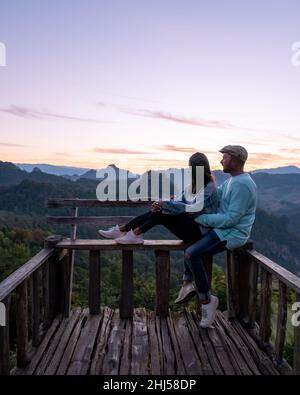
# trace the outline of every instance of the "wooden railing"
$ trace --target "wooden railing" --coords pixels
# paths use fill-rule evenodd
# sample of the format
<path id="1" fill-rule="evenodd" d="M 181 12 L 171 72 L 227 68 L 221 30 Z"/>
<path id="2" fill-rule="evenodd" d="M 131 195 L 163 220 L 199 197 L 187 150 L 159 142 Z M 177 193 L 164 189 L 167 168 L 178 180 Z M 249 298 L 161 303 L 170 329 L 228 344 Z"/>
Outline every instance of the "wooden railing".
<path id="1" fill-rule="evenodd" d="M 17 367 L 25 367 L 30 359 L 32 349 L 40 344 L 41 340 L 55 317 L 60 313 L 64 314 L 69 307 L 65 285 L 68 280 L 69 255 L 67 250 L 58 250 L 54 248 L 57 243 L 61 238 L 53 237 L 49 237 L 45 242 L 45 248 L 0 283 L 0 301 L 5 305 L 6 317 L 6 325 L 0 328 L 0 374 L 9 374 L 10 370 L 10 347 L 11 343 L 10 334 L 10 322 L 15 321 L 15 327 L 13 331 L 16 335 L 16 350 Z M 11 318 L 12 302 L 14 302 L 15 320 Z"/>
<path id="2" fill-rule="evenodd" d="M 162 317 L 169 313 L 170 261 L 170 250 L 183 250 L 188 246 L 179 240 L 146 240 L 143 245 L 129 246 L 117 244 L 112 240 L 86 240 L 76 239 L 76 226 L 80 223 L 111 224 L 127 222 L 130 217 L 91 217 L 79 217 L 78 208 L 83 207 L 121 206 L 126 207 L 141 206 L 149 206 L 148 202 L 113 202 L 105 203 L 93 200 L 67 199 L 49 200 L 48 207 L 69 207 L 72 211 L 72 217 L 49 217 L 51 222 L 72 224 L 70 239 L 59 236 L 51 236 L 45 240 L 44 248 L 35 256 L 6 279 L 0 285 L 0 301 L 6 305 L 6 327 L 0 327 L 0 374 L 10 374 L 10 332 L 9 325 L 11 295 L 15 294 L 16 312 L 16 333 L 17 367 L 24 367 L 30 359 L 35 347 L 39 344 L 56 316 L 69 316 L 71 302 L 74 255 L 76 250 L 89 250 L 89 284 L 88 301 L 90 314 L 99 314 L 101 302 L 101 251 L 120 250 L 122 254 L 122 274 L 120 296 L 120 317 L 129 318 L 133 316 L 133 278 L 134 250 L 151 250 L 155 252 L 156 277 L 156 314 Z M 291 287 L 296 293 L 296 299 L 300 302 L 300 278 L 254 250 L 252 242 L 248 242 L 244 247 L 231 251 L 227 251 L 226 268 L 227 290 L 227 317 L 237 319 L 246 326 L 253 337 L 269 354 L 277 365 L 290 370 L 283 358 L 283 351 L 287 319 L 287 289 Z M 272 276 L 279 281 L 279 292 L 278 315 L 275 346 L 271 345 L 271 318 Z M 295 374 L 300 374 L 300 327 L 294 327 L 294 360 L 293 369 Z M 210 282 L 212 277 L 212 256 L 204 261 Z M 259 326 L 257 322 L 257 313 L 256 306 L 258 296 L 261 300 Z M 259 278 L 261 282 L 260 295 L 258 295 L 258 286 Z"/>

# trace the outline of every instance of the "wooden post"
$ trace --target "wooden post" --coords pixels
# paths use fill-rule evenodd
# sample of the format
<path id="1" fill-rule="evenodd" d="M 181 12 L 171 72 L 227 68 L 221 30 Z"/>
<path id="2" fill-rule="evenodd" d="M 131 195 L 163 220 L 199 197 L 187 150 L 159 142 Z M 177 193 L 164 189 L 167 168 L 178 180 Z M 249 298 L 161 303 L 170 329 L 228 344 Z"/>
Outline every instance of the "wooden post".
<path id="1" fill-rule="evenodd" d="M 17 353 L 17 367 L 25 367 L 28 361 L 27 359 L 28 341 L 28 313 L 27 308 L 28 310 L 27 287 L 27 280 L 24 280 L 16 289 L 16 331 Z"/>
<path id="2" fill-rule="evenodd" d="M 43 307 L 43 330 L 45 331 L 49 328 L 50 324 L 50 305 L 49 276 L 49 261 L 46 261 L 44 265 L 42 271 L 42 285 L 43 289 L 42 293 L 43 297 L 43 303 L 42 301 Z"/>
<path id="3" fill-rule="evenodd" d="M 71 304 L 72 289 L 73 265 L 72 258 L 74 258 L 73 254 L 66 251 L 66 253 L 60 262 L 61 287 L 61 311 L 64 317 L 68 318 L 70 314 Z"/>
<path id="4" fill-rule="evenodd" d="M 0 326 L 0 375 L 9 375 L 10 373 L 10 348 L 9 325 L 9 321 L 10 299 L 10 294 L 6 299 L 2 300 L 3 305 L 4 303 L 5 309 L 5 326 Z"/>
<path id="5" fill-rule="evenodd" d="M 287 312 L 287 286 L 279 280 L 279 296 L 278 307 L 277 328 L 275 344 L 275 356 L 276 360 L 279 364 L 282 363 L 285 338 L 286 334 Z"/>
<path id="6" fill-rule="evenodd" d="M 49 263 L 49 285 L 48 289 L 49 293 L 49 322 L 51 323 L 56 316 L 61 313 L 61 296 L 62 292 L 61 285 L 61 272 L 59 262 L 59 254 L 56 250 L 49 260 L 48 265 Z M 63 237 L 59 235 L 52 235 L 45 239 L 44 246 L 46 248 L 55 248 L 56 244 L 61 241 Z"/>
<path id="7" fill-rule="evenodd" d="M 238 311 L 238 295 L 239 297 L 237 281 L 238 277 L 238 266 L 234 257 L 234 253 L 231 251 L 227 251 L 226 277 L 227 279 L 226 283 L 227 293 L 227 314 L 229 319 L 237 317 Z"/>
<path id="8" fill-rule="evenodd" d="M 156 314 L 161 317 L 165 317 L 168 315 L 169 307 L 169 298 L 170 276 L 170 252 L 165 250 L 155 250 L 156 262 Z"/>
<path id="9" fill-rule="evenodd" d="M 260 325 L 259 334 L 263 342 L 269 342 L 271 335 L 271 312 L 272 290 L 272 275 L 266 270 L 262 268 L 261 271 L 261 306 L 260 321 Z"/>
<path id="10" fill-rule="evenodd" d="M 132 318 L 134 309 L 133 300 L 133 250 L 122 250 L 122 278 L 121 288 L 120 311 L 120 318 Z"/>
<path id="11" fill-rule="evenodd" d="M 33 273 L 33 296 L 32 304 L 33 312 L 33 318 L 32 339 L 32 344 L 35 348 L 36 347 L 40 344 L 40 329 L 41 317 L 40 312 L 41 314 L 40 305 L 40 275 L 41 273 L 39 269 Z"/>
<path id="12" fill-rule="evenodd" d="M 100 281 L 101 277 L 100 270 L 100 251 L 95 250 L 90 250 L 89 261 L 89 306 L 90 314 L 96 315 L 100 313 Z"/>
<path id="13" fill-rule="evenodd" d="M 294 327 L 294 348 L 293 367 L 293 371 L 295 375 L 300 375 L 300 325 Z M 300 295 L 298 292 L 296 295 L 296 302 L 300 303 Z"/>
<path id="14" fill-rule="evenodd" d="M 70 254 L 69 259 L 68 268 L 69 266 L 69 272 L 68 289 L 69 295 L 65 295 L 68 300 L 69 307 L 67 306 L 66 305 L 66 310 L 65 315 L 66 313 L 68 317 L 70 313 L 70 312 L 72 297 L 73 280 L 74 272 L 75 252 L 75 250 L 72 250 L 68 253 Z M 71 240 L 75 240 L 77 235 L 77 226 L 76 224 L 72 224 L 71 235 Z M 78 211 L 79 211 L 78 207 L 73 207 L 72 209 L 73 213 L 72 213 L 74 217 L 78 217 Z"/>
<path id="15" fill-rule="evenodd" d="M 253 241 L 248 241 L 244 246 L 233 251 L 228 251 L 227 256 L 227 293 L 228 313 L 228 317 L 238 317 L 241 322 L 251 328 L 254 324 L 256 316 L 256 300 L 257 292 L 258 270 L 258 265 L 247 252 L 247 250 L 253 249 Z"/>

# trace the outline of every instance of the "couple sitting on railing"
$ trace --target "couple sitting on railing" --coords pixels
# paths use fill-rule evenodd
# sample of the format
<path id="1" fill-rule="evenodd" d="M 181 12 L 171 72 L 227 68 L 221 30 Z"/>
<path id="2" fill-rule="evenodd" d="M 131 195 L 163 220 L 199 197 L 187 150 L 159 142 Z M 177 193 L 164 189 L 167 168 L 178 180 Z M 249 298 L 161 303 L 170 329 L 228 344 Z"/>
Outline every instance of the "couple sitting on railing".
<path id="1" fill-rule="evenodd" d="M 256 193 L 256 186 L 250 175 L 244 172 L 244 167 L 248 154 L 244 147 L 229 145 L 219 151 L 224 154 L 221 162 L 224 172 L 232 175 L 218 189 L 212 175 L 207 157 L 202 153 L 194 153 L 189 160 L 189 165 L 192 169 L 192 180 L 188 190 L 183 194 L 180 200 L 160 201 L 153 203 L 150 211 L 135 218 L 124 226 L 117 225 L 107 231 L 103 230 L 98 231 L 103 237 L 115 239 L 119 244 L 143 244 L 142 234 L 156 225 L 163 225 L 178 237 L 190 245 L 186 250 L 184 256 L 184 272 L 182 286 L 175 303 L 185 303 L 197 294 L 201 302 L 202 317 L 200 327 L 210 327 L 215 318 L 219 299 L 211 293 L 206 272 L 204 267 L 202 258 L 216 254 L 227 249 L 232 250 L 245 244 L 249 237 L 254 222 L 257 198 Z M 204 166 L 204 189 L 196 191 L 196 166 Z M 199 204 L 202 198 L 201 211 L 195 212 L 195 205 Z M 188 201 L 187 196 L 191 195 L 190 191 L 194 197 L 193 201 Z"/>

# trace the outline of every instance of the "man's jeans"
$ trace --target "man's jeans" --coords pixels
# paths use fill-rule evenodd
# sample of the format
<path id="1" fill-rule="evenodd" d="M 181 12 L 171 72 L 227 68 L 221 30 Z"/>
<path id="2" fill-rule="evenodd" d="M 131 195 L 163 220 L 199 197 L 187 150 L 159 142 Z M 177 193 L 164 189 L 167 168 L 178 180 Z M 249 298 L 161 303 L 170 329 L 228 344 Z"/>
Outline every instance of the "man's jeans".
<path id="1" fill-rule="evenodd" d="M 197 292 L 200 300 L 209 300 L 211 294 L 207 276 L 205 268 L 203 262 L 203 258 L 209 256 L 216 254 L 225 250 L 227 241 L 221 241 L 216 233 L 212 230 L 192 245 L 186 249 L 184 262 L 185 268 L 185 272 L 182 280 L 190 281 L 194 280 Z"/>

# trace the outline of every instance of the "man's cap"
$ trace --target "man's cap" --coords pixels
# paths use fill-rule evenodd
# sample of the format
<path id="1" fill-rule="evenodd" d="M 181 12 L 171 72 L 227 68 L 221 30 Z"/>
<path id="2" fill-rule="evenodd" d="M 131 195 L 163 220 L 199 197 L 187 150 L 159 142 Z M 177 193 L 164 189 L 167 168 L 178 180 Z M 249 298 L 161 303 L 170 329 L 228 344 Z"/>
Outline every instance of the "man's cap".
<path id="1" fill-rule="evenodd" d="M 229 154 L 238 159 L 244 163 L 245 163 L 248 157 L 248 153 L 246 149 L 243 147 L 239 145 L 228 145 L 224 147 L 218 152 Z"/>

